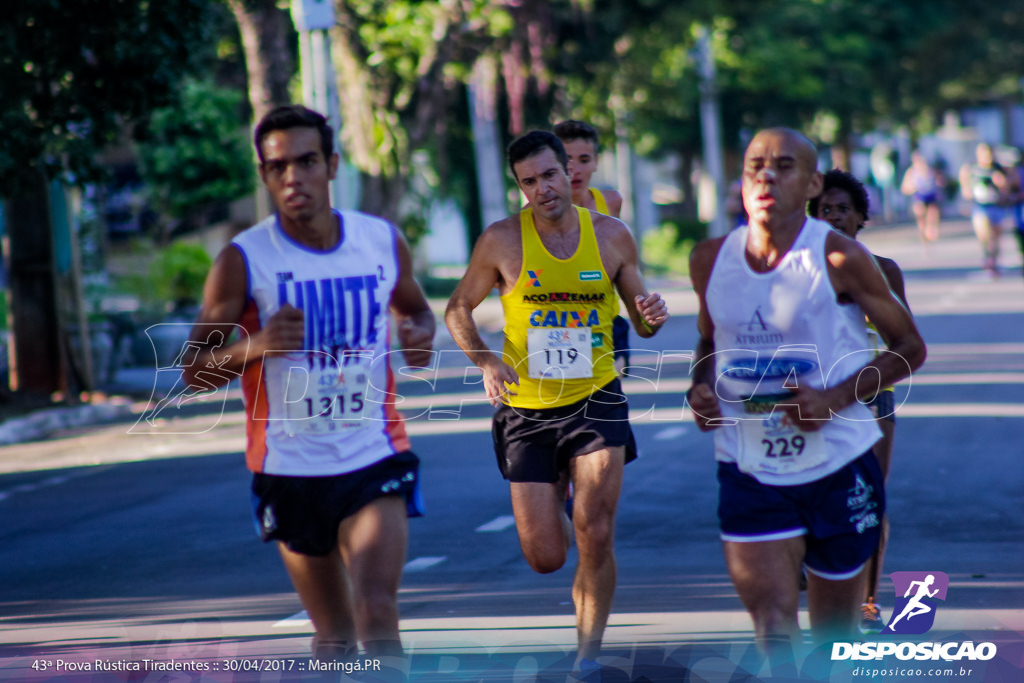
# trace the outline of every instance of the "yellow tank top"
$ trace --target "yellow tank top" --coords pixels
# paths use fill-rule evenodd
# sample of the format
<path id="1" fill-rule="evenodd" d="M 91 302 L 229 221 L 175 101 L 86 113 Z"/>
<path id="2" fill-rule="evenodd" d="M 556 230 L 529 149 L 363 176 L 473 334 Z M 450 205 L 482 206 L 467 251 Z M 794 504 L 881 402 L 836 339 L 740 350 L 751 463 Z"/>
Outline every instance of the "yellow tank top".
<path id="1" fill-rule="evenodd" d="M 599 213 L 611 216 L 608 205 L 601 191 L 595 188 L 588 188 L 595 202 L 595 210 Z"/>
<path id="2" fill-rule="evenodd" d="M 518 278 L 513 288 L 501 297 L 505 322 L 504 361 L 514 367 L 521 382 L 508 402 L 515 407 L 541 409 L 565 406 L 585 398 L 617 377 L 613 357 L 612 321 L 618 312 L 618 299 L 612 282 L 604 270 L 590 213 L 586 208 L 574 207 L 579 215 L 580 235 L 576 253 L 566 260 L 553 257 L 544 246 L 536 230 L 531 207 L 520 212 L 523 261 Z"/>

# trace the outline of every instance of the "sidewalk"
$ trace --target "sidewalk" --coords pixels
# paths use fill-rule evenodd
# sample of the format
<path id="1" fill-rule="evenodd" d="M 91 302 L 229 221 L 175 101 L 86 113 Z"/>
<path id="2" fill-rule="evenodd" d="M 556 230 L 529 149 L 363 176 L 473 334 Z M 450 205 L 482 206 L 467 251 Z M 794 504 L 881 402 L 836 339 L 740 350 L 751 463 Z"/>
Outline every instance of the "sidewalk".
<path id="1" fill-rule="evenodd" d="M 865 229 L 861 239 L 873 252 L 892 258 L 899 264 L 906 278 L 908 295 L 916 315 L 941 312 L 943 306 L 969 295 L 962 291 L 963 283 L 984 283 L 988 280 L 981 268 L 981 251 L 967 219 L 957 217 L 945 219 L 941 226 L 939 242 L 923 245 L 913 224 L 902 223 Z M 113 383 L 106 386 L 93 402 L 85 405 L 48 407 L 0 420 L 0 446 L 40 440 L 65 432 L 137 417 L 145 410 L 148 401 L 162 396 L 173 387 L 174 379 L 169 372 L 157 372 L 155 365 L 151 367 L 121 368 Z M 1006 306 L 1017 306 L 1021 300 L 1021 257 L 1013 235 L 1004 230 L 1000 262 L 1003 277 L 993 283 L 987 300 L 979 300 L 976 305 L 1001 310 Z M 697 301 L 686 277 L 649 279 L 649 287 L 663 295 L 673 316 L 694 315 L 697 311 Z M 475 310 L 474 316 L 487 343 L 493 348 L 500 347 L 503 318 L 499 299 L 492 294 Z M 430 304 L 438 319 L 435 350 L 453 350 L 457 349 L 443 321 L 446 299 L 432 297 Z"/>

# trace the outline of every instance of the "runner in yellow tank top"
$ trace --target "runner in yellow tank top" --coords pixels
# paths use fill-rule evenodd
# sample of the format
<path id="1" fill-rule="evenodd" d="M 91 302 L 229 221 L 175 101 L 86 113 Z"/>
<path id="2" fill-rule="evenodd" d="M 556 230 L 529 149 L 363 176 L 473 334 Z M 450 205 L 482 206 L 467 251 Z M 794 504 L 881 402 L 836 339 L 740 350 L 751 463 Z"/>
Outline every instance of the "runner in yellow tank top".
<path id="1" fill-rule="evenodd" d="M 587 397 L 616 378 L 611 337 L 612 319 L 618 312 L 618 301 L 614 287 L 603 266 L 589 211 L 575 206 L 579 219 L 579 246 L 571 257 L 563 259 L 552 256 L 544 246 L 535 228 L 532 209 L 528 207 L 520 213 L 522 261 L 519 277 L 510 291 L 501 296 L 505 320 L 505 360 L 519 375 L 519 389 L 508 401 L 511 406 L 538 409 L 565 406 Z"/>
<path id="2" fill-rule="evenodd" d="M 554 131 L 565 147 L 568 159 L 568 170 L 571 181 L 573 204 L 607 215 L 620 218 L 623 200 L 620 193 L 613 189 L 603 191 L 591 186 L 591 180 L 598 167 L 600 155 L 599 135 L 596 129 L 586 122 L 575 120 L 566 120 L 555 125 Z M 623 316 L 617 314 L 613 320 L 612 335 L 616 368 L 621 375 L 630 362 L 629 324 Z"/>
<path id="3" fill-rule="evenodd" d="M 597 169 L 600 156 L 599 151 L 599 137 L 596 129 L 586 122 L 575 120 L 567 120 L 554 125 L 554 132 L 563 143 L 568 157 L 568 172 L 570 176 L 573 204 L 607 215 L 619 218 L 621 213 L 623 198 L 620 193 L 613 189 L 601 191 L 591 187 L 591 179 Z"/>
<path id="4" fill-rule="evenodd" d="M 609 336 L 611 319 L 618 307 L 616 291 L 624 302 L 637 334 L 650 338 L 668 318 L 665 303 L 657 293 L 648 293 L 639 274 L 636 246 L 629 230 L 620 220 L 573 206 L 565 149 L 555 134 L 534 130 L 509 145 L 509 163 L 530 208 L 490 225 L 480 237 L 464 277 L 450 299 L 445 317 L 453 338 L 482 372 L 485 392 L 496 410 L 492 430 L 500 472 L 508 480 L 520 545 L 531 568 L 543 574 L 563 567 L 574 531 L 579 559 L 572 590 L 577 618 L 578 647 L 576 668 L 582 672 L 595 667 L 615 588 L 614 521 L 625 462 L 636 453 L 626 402 L 611 362 Z M 506 315 L 504 358 L 486 347 L 471 313 L 497 286 Z M 569 480 L 575 491 L 575 513 L 570 523 L 564 505 Z"/>

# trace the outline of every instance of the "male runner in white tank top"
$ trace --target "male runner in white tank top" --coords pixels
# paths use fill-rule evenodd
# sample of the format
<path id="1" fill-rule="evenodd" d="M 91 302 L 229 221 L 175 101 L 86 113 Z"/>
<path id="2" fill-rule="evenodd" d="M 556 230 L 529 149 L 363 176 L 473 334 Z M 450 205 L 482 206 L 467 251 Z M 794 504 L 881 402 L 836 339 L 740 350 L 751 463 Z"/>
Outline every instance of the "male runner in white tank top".
<path id="1" fill-rule="evenodd" d="M 814 639 L 848 638 L 855 634 L 864 581 L 864 566 L 877 544 L 884 503 L 882 476 L 869 450 L 880 434 L 864 402 L 881 386 L 893 384 L 921 365 L 925 356 L 925 346 L 906 308 L 893 295 L 867 249 L 805 213 L 806 204 L 823 187 L 812 142 L 790 128 L 759 131 L 746 150 L 742 177 L 744 206 L 749 215 L 749 226 L 698 244 L 691 257 L 691 278 L 700 302 L 698 321 L 699 340 L 688 399 L 700 429 L 714 430 L 720 489 L 719 509 L 725 558 L 736 590 L 753 618 L 758 644 L 774 664 L 792 660 L 792 646 L 800 642 L 797 615 L 801 566 L 808 572 L 808 606 Z M 866 342 L 864 314 L 875 323 L 889 349 L 876 357 Z"/>
<path id="2" fill-rule="evenodd" d="M 352 660 L 362 644 L 368 656 L 387 659 L 392 678 L 402 679 L 405 666 L 399 634 L 397 596 L 407 543 L 407 515 L 417 515 L 418 458 L 410 451 L 402 420 L 394 409 L 388 340 L 393 316 L 406 361 L 415 367 L 429 363 L 435 322 L 424 295 L 412 276 L 410 252 L 399 231 L 384 220 L 354 211 L 332 211 L 328 184 L 337 171 L 338 155 L 333 152 L 333 133 L 323 116 L 300 106 L 283 106 L 268 113 L 257 126 L 255 140 L 260 162 L 260 175 L 276 206 L 276 214 L 238 235 L 218 256 L 206 280 L 201 311 L 190 340 L 205 347 L 183 377 L 191 385 L 222 384 L 241 375 L 247 414 L 247 463 L 253 474 L 254 518 L 264 541 L 276 541 L 285 566 L 314 626 L 313 657 L 320 660 Z M 228 338 L 241 331 L 236 342 L 214 348 L 206 339 Z"/>

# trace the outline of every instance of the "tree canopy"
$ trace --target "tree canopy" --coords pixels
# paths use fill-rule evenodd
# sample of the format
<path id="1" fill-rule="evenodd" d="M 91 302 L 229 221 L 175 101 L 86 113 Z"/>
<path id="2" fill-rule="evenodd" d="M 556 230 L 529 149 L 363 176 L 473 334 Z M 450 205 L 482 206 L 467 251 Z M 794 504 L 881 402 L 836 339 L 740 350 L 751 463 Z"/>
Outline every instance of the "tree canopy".
<path id="1" fill-rule="evenodd" d="M 126 122 L 138 120 L 157 107 L 169 103 L 180 80 L 206 53 L 206 46 L 213 42 L 207 34 L 208 0 L 77 0 L 73 2 L 25 1 L 7 4 L 0 32 L 0 119 L 5 133 L 0 141 L 0 196 L 9 196 L 17 190 L 26 167 L 39 166 L 51 176 L 67 170 L 79 181 L 95 175 L 97 152 L 121 134 Z"/>
<path id="2" fill-rule="evenodd" d="M 243 97 L 240 92 L 221 88 L 212 82 L 190 79 L 185 82 L 174 102 L 153 112 L 138 149 L 141 163 L 141 175 L 147 187 L 147 195 L 159 211 L 173 219 L 184 220 L 203 212 L 219 201 L 237 199 L 251 192 L 256 184 L 247 129 L 241 125 L 240 106 Z"/>

